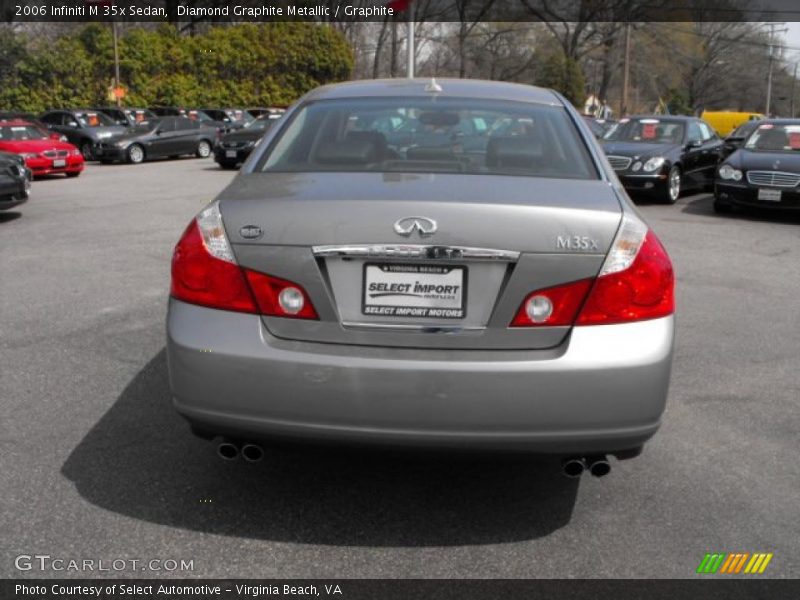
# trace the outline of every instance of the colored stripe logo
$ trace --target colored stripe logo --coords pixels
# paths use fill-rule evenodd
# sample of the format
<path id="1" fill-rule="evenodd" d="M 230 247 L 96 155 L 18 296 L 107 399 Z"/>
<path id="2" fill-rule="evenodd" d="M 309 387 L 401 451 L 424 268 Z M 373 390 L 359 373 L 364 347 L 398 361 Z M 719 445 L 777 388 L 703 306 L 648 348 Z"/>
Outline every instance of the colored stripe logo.
<path id="1" fill-rule="evenodd" d="M 759 574 L 764 573 L 774 553 L 706 553 L 696 571 L 699 574 L 713 574 L 717 573 L 724 574 Z"/>

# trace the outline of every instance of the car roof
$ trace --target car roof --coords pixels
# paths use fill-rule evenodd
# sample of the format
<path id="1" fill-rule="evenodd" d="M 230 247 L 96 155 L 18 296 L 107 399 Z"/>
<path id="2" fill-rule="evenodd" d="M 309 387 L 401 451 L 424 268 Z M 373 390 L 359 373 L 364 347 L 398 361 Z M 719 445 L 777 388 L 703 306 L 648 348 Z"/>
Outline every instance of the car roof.
<path id="1" fill-rule="evenodd" d="M 35 124 L 27 120 L 21 119 L 0 119 L 0 126 L 35 126 Z"/>
<path id="2" fill-rule="evenodd" d="M 747 122 L 748 124 L 752 122 L 761 125 L 765 124 L 780 125 L 800 125 L 800 119 L 784 118 L 776 118 L 774 119 L 755 119 Z"/>
<path id="3" fill-rule="evenodd" d="M 304 99 L 308 101 L 364 97 L 387 97 L 406 96 L 427 97 L 435 94 L 441 97 L 464 97 L 482 99 L 506 100 L 563 106 L 563 102 L 552 90 L 514 83 L 483 80 L 436 78 L 434 83 L 442 90 L 435 92 L 428 91 L 434 82 L 431 78 L 417 78 L 413 79 L 386 79 L 354 81 L 323 86 L 309 92 Z"/>
<path id="4" fill-rule="evenodd" d="M 701 120 L 697 117 L 684 115 L 669 115 L 647 114 L 642 114 L 640 115 L 632 115 L 628 117 L 623 117 L 623 119 L 626 118 L 630 120 L 639 119 L 652 119 L 665 120 L 684 121 L 684 122 Z"/>

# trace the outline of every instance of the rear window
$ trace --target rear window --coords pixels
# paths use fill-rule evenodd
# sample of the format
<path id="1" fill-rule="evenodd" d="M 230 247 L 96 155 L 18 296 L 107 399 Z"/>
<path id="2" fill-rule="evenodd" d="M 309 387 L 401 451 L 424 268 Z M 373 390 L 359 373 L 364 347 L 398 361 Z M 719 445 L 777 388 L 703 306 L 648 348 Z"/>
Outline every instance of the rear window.
<path id="1" fill-rule="evenodd" d="M 574 124 L 563 107 L 503 101 L 432 97 L 395 98 L 362 98 L 311 102 L 300 108 L 278 135 L 255 169 L 267 172 L 309 172 L 332 171 L 486 174 L 581 179 L 594 179 L 598 177 L 587 149 Z"/>

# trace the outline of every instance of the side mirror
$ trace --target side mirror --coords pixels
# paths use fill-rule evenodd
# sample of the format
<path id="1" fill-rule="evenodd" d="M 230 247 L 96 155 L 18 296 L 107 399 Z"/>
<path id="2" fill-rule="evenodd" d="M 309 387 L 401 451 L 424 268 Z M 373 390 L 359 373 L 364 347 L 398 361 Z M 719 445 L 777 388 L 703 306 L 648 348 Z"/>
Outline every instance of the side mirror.
<path id="1" fill-rule="evenodd" d="M 700 140 L 691 140 L 693 141 L 689 141 L 686 145 L 686 149 L 689 150 L 699 148 L 704 143 Z"/>

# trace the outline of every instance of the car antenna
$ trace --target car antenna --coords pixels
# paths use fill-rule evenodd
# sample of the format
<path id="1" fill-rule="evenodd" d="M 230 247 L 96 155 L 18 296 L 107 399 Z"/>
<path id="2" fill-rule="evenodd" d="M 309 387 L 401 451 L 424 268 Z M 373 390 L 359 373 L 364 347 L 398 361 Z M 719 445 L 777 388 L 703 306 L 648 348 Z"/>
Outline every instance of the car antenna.
<path id="1" fill-rule="evenodd" d="M 435 77 L 432 77 L 429 83 L 425 86 L 424 91 L 434 93 L 442 92 L 443 88 L 436 82 Z"/>

